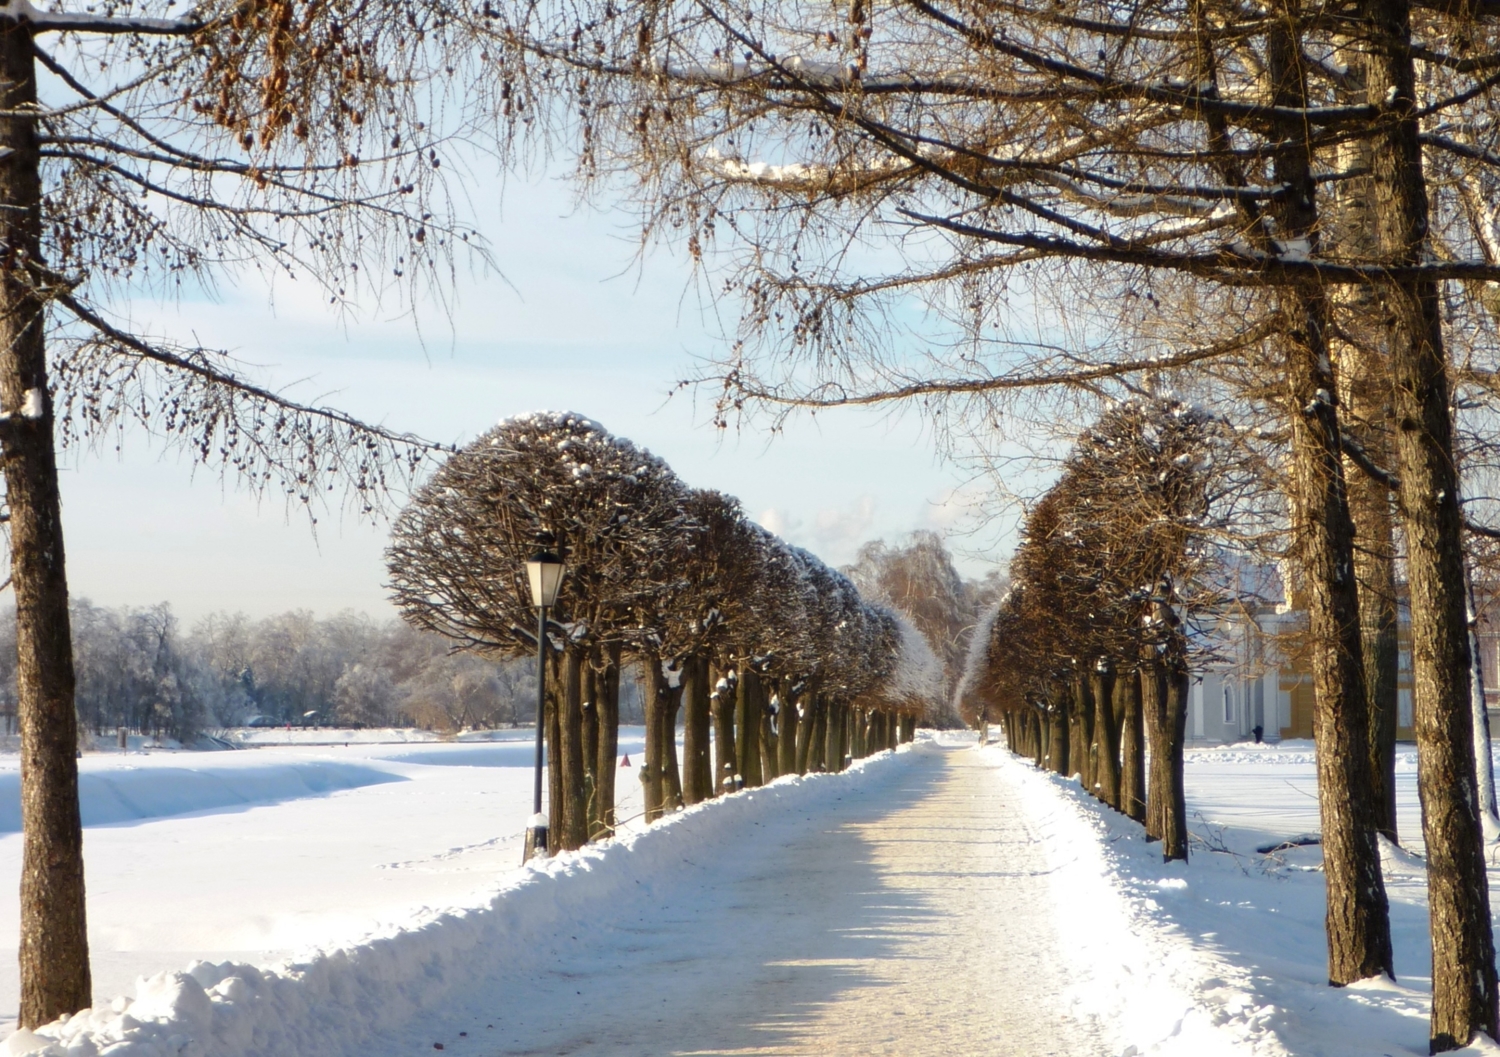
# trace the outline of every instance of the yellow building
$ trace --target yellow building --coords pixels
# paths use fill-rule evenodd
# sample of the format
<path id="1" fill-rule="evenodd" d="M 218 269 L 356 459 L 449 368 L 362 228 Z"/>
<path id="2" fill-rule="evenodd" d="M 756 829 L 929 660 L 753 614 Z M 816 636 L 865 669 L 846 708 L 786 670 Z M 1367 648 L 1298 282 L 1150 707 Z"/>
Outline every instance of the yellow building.
<path id="1" fill-rule="evenodd" d="M 1228 619 L 1219 619 L 1203 637 L 1207 645 L 1203 652 L 1211 656 L 1195 674 L 1190 694 L 1187 736 L 1190 741 L 1220 743 L 1248 740 L 1260 726 L 1263 739 L 1312 739 L 1315 696 L 1311 671 L 1305 652 L 1299 646 L 1306 619 L 1302 612 L 1269 606 Z M 1408 629 L 1403 615 L 1399 630 L 1398 713 L 1398 740 L 1413 740 L 1412 688 Z M 1495 663 L 1485 664 L 1486 695 L 1493 710 L 1500 702 L 1500 687 L 1495 686 Z M 1494 662 L 1500 635 L 1481 636 L 1482 659 Z"/>

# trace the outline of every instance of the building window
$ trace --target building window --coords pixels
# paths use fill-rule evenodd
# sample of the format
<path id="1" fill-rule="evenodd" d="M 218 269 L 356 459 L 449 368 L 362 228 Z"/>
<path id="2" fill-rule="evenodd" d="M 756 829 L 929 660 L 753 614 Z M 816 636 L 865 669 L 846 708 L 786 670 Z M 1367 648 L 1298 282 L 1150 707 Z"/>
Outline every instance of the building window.
<path id="1" fill-rule="evenodd" d="M 1226 683 L 1223 687 L 1223 720 L 1225 724 L 1233 723 L 1235 718 L 1234 711 L 1233 693 L 1231 687 Z"/>
<path id="2" fill-rule="evenodd" d="M 1410 689 L 1398 689 L 1398 727 L 1409 728 L 1413 726 L 1413 712 L 1412 693 Z"/>

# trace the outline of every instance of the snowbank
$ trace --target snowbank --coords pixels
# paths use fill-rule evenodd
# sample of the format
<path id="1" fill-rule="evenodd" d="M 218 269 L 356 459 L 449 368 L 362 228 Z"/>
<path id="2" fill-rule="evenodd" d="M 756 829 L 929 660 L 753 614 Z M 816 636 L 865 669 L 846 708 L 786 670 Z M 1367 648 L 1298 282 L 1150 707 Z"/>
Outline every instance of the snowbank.
<path id="1" fill-rule="evenodd" d="M 163 973 L 138 982 L 136 994 L 56 1022 L 35 1033 L 18 1032 L 5 1042 L 4 1054 L 55 1057 L 243 1057 L 273 1054 L 277 1057 L 364 1057 L 376 1040 L 388 1041 L 422 1011 L 458 998 L 556 935 L 559 925 L 599 915 L 614 898 L 665 877 L 686 855 L 711 855 L 734 844 L 746 827 L 762 825 L 774 813 L 789 815 L 842 795 L 891 753 L 863 760 L 845 775 L 792 777 L 688 809 L 646 830 L 523 868 L 491 891 L 486 901 L 473 907 L 427 912 L 400 929 L 269 968 L 236 963 L 194 963 L 184 972 Z"/>
<path id="2" fill-rule="evenodd" d="M 1038 770 L 1000 748 L 983 749 L 1022 792 L 1022 810 L 1045 846 L 1051 868 L 1047 888 L 1055 904 L 1060 941 L 1076 962 L 1076 984 L 1066 999 L 1077 1016 L 1105 1022 L 1114 1036 L 1128 1040 L 1123 1055 L 1152 1054 L 1206 1057 L 1222 1054 L 1283 1054 L 1287 1051 L 1269 1042 L 1240 976 L 1198 947 L 1160 917 L 1156 893 L 1188 887 L 1181 865 L 1161 866 L 1159 846 L 1150 849 L 1138 835 L 1139 827 L 1086 798 L 1077 784 Z"/>
<path id="3" fill-rule="evenodd" d="M 995 748 L 987 750 L 1023 791 L 1022 809 L 1038 828 L 1054 867 L 1051 882 L 1064 942 L 1076 952 L 1079 978 L 1070 1000 L 1077 1012 L 1120 1026 L 1140 1054 L 1349 1055 L 1425 1055 L 1428 1051 L 1430 972 L 1423 864 L 1410 853 L 1387 847 L 1384 863 L 1399 984 L 1379 979 L 1340 989 L 1327 986 L 1324 880 L 1317 846 L 1257 855 L 1253 848 L 1268 832 L 1293 832 L 1297 823 L 1273 808 L 1243 827 L 1214 821 L 1224 807 L 1232 818 L 1245 789 L 1286 790 L 1283 773 L 1312 768 L 1299 751 L 1239 746 L 1217 752 L 1190 754 L 1205 763 L 1236 765 L 1209 774 L 1239 773 L 1226 792 L 1194 787 L 1193 768 L 1188 769 L 1192 862 L 1163 864 L 1159 845 L 1146 843 L 1142 828 L 1084 794 L 1080 787 Z M 1483 1039 L 1460 1054 L 1500 1057 L 1500 1048 Z M 1310 803 L 1315 817 L 1316 803 L 1292 790 L 1288 799 Z"/>

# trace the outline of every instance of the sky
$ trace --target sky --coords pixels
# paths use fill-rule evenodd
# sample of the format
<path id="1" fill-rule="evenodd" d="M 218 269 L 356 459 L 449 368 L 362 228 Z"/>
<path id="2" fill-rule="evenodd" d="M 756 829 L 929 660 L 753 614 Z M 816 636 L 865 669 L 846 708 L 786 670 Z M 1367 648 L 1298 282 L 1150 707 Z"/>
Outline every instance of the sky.
<path id="1" fill-rule="evenodd" d="M 243 275 L 215 298 L 132 302 L 131 323 L 154 333 L 189 334 L 252 365 L 252 376 L 300 399 L 326 402 L 370 420 L 442 441 L 465 443 L 507 415 L 542 409 L 578 411 L 661 455 L 688 484 L 737 495 L 752 518 L 834 565 L 850 562 L 862 542 L 930 528 L 950 532 L 964 573 L 982 576 L 1007 549 L 1004 536 L 966 534 L 978 488 L 962 469 L 943 463 L 917 417 L 851 409 L 798 420 L 774 437 L 758 428 L 716 431 L 703 397 L 675 385 L 724 346 L 711 306 L 704 307 L 685 264 L 662 251 L 638 261 L 628 216 L 576 208 L 566 184 L 546 175 L 472 190 L 501 274 L 464 273 L 453 311 L 421 310 L 419 327 L 401 313 L 370 306 L 353 319 L 333 313 L 309 285 Z M 352 608 L 379 617 L 393 614 L 383 587 L 387 526 L 325 511 L 314 531 L 305 513 L 271 498 L 259 503 L 145 437 L 130 436 L 121 451 L 65 453 L 62 484 L 67 554 L 72 593 L 100 605 L 143 605 L 168 600 L 186 621 L 220 609 L 262 615 L 298 608 L 325 614 Z"/>

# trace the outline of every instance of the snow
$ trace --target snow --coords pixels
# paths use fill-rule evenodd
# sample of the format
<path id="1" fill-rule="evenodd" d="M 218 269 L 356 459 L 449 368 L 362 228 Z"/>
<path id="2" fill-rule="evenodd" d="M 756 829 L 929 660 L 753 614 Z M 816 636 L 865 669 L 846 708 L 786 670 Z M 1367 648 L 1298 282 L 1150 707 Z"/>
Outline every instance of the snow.
<path id="1" fill-rule="evenodd" d="M 1089 1018 L 1082 992 L 1061 1001 L 1075 967 L 1048 906 L 1047 860 L 1054 849 L 1035 840 L 1033 820 L 1010 809 L 1018 779 L 981 754 L 926 739 L 911 749 L 863 760 L 846 774 L 791 777 L 676 814 L 663 823 L 585 850 L 505 872 L 470 900 L 415 913 L 393 926 L 268 967 L 203 960 L 140 980 L 131 999 L 121 998 L 7 1042 L 9 1052 L 123 1057 L 390 1054 L 440 1048 L 471 1052 L 563 1052 L 627 1057 L 668 1052 L 855 1052 L 913 1057 L 974 1051 L 1076 1055 L 1148 1051 L 1117 1046 L 1115 1025 Z M 1134 1036 L 1149 1045 L 1174 1034 L 1158 1017 Z"/>
<path id="2" fill-rule="evenodd" d="M 193 959 L 273 963 L 313 947 L 354 943 L 372 930 L 421 917 L 431 907 L 473 904 L 481 891 L 520 864 L 525 827 L 532 812 L 532 731 L 516 730 L 504 742 L 278 746 L 232 752 L 89 753 L 79 760 L 95 996 L 100 1003 L 133 991 L 136 977 L 185 968 Z M 14 1019 L 17 995 L 18 909 L 14 898 L 0 901 L 0 1024 Z M 13 822 L 0 840 L 0 891 L 15 892 L 19 884 L 21 840 Z M 16 757 L 0 757 L 0 819 L 16 817 Z M 633 768 L 617 777 L 622 819 L 640 814 L 642 793 Z M 638 758 L 644 740 L 640 728 L 624 728 L 619 751 Z"/>
<path id="3" fill-rule="evenodd" d="M 894 609 L 883 609 L 895 623 L 898 633 L 897 658 L 887 694 L 899 701 L 920 702 L 934 719 L 942 707 L 944 670 L 942 663 L 933 650 L 926 636 L 919 631 L 905 615 Z"/>
<path id="4" fill-rule="evenodd" d="M 1384 849 L 1398 979 L 1333 990 L 1326 985 L 1320 848 L 1254 849 L 1318 830 L 1314 749 L 1305 741 L 1189 750 L 1186 769 L 1193 860 L 1165 865 L 1138 826 L 999 747 L 971 750 L 972 735 L 921 735 L 916 746 L 864 760 L 846 775 L 788 778 L 678 813 L 648 830 L 632 819 L 621 838 L 555 859 L 518 866 L 530 805 L 530 746 L 521 730 L 496 743 L 277 745 L 244 752 L 89 754 L 82 761 L 96 1009 L 4 1043 L 2 1054 L 375 1056 L 424 1050 L 646 1055 L 690 1044 L 707 1052 L 945 1053 L 986 1052 L 1140 1055 L 1399 1055 L 1427 1053 L 1428 960 L 1425 892 L 1411 750 L 1397 757 L 1403 848 Z M 0 903 L 0 967 L 14 964 L 15 905 Z M 0 836 L 0 887 L 19 874 L 19 836 Z M 640 784 L 621 774 L 622 816 L 639 813 Z M 621 753 L 639 754 L 642 738 L 637 728 L 622 736 Z M 1462 1053 L 1500 1057 L 1500 1048 L 1484 1042 Z M 0 813 L 15 792 L 0 782 Z M 0 993 L 14 1003 L 14 975 Z"/>
<path id="5" fill-rule="evenodd" d="M 1085 974 L 1078 984 L 1101 1018 L 1161 1023 L 1180 1015 L 1182 1036 L 1201 1035 L 1182 1052 L 1226 1052 L 1208 1039 L 1229 1040 L 1235 1053 L 1317 1055 L 1426 1054 L 1430 983 L 1430 951 L 1413 750 L 1401 751 L 1397 761 L 1398 812 L 1403 848 L 1384 846 L 1383 862 L 1390 904 L 1397 981 L 1368 981 L 1342 990 L 1327 987 L 1321 850 L 1315 845 L 1257 854 L 1256 847 L 1319 831 L 1314 750 L 1308 741 L 1274 745 L 1245 744 L 1187 751 L 1185 770 L 1192 862 L 1162 864 L 1158 846 L 1145 843 L 1140 827 L 1083 794 L 1077 784 L 1037 770 L 997 748 L 987 749 L 1001 768 L 1015 773 L 1025 791 L 1024 811 L 1044 830 L 1057 873 L 1049 889 L 1068 913 L 1060 918 Z M 1163 982 L 1142 1000 L 1132 981 L 1143 971 Z M 1460 1053 L 1500 1057 L 1500 1047 L 1483 1040 Z M 1101 902 L 1100 880 L 1115 892 Z M 1500 878 L 1499 864 L 1492 866 L 1492 887 Z"/>

